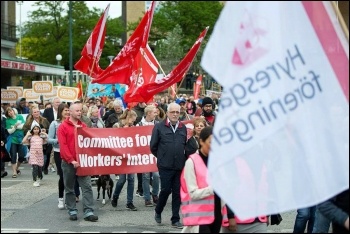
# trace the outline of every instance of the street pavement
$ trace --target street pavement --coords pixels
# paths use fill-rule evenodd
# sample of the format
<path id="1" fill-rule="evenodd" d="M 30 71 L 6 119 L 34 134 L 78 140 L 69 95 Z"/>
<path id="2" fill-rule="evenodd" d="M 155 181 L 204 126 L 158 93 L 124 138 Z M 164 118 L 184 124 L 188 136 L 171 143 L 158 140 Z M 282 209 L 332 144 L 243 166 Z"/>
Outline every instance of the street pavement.
<path id="1" fill-rule="evenodd" d="M 170 220 L 171 216 L 171 195 L 169 198 L 168 203 L 162 214 L 162 225 L 157 225 L 154 219 L 154 208 L 150 207 L 145 207 L 143 198 L 134 196 L 134 205 L 139 209 L 136 211 L 130 211 L 125 209 L 126 201 L 126 189 L 127 183 L 125 184 L 121 194 L 116 208 L 112 207 L 111 202 L 107 197 L 105 206 L 102 203 L 102 199 L 96 202 L 97 192 L 97 188 L 94 182 L 92 182 L 95 201 L 95 214 L 99 216 L 98 222 L 93 222 L 83 221 L 82 202 L 77 203 L 77 207 L 79 212 L 77 221 L 70 221 L 67 210 L 60 210 L 57 208 L 58 188 L 58 175 L 54 172 L 44 176 L 40 187 L 34 187 L 32 179 L 31 166 L 27 164 L 22 164 L 20 169 L 22 173 L 16 178 L 11 178 L 12 175 L 10 167 L 6 165 L 6 169 L 10 175 L 1 179 L 1 233 L 89 233 L 93 232 L 98 233 L 181 233 L 180 229 L 172 228 Z M 268 226 L 268 233 L 292 233 L 296 211 L 290 212 L 282 213 L 283 220 L 280 225 Z M 137 179 L 135 175 L 135 191 L 136 193 Z M 115 179 L 114 174 L 111 178 Z"/>

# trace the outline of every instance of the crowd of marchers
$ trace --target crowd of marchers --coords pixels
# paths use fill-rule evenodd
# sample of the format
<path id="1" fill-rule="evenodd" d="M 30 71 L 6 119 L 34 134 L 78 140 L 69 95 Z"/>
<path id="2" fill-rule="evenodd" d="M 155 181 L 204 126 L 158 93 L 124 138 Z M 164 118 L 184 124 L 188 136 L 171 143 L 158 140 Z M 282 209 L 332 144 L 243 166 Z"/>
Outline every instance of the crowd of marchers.
<path id="1" fill-rule="evenodd" d="M 207 166 L 216 115 L 219 111 L 219 97 L 215 95 L 209 97 L 202 95 L 197 100 L 184 94 L 172 99 L 169 95 L 156 95 L 150 103 L 138 103 L 133 106 L 126 107 L 120 99 L 85 98 L 85 100 L 72 103 L 67 103 L 56 97 L 46 102 L 27 102 L 25 98 L 21 98 L 15 103 L 1 103 L 2 120 L 1 125 L 1 177 L 11 176 L 14 180 L 21 175 L 20 167 L 21 163 L 29 163 L 32 167 L 33 187 L 40 187 L 40 182 L 50 171 L 58 173 L 58 209 L 67 209 L 70 221 L 78 220 L 78 210 L 76 204 L 80 200 L 83 204 L 83 220 L 94 222 L 98 221 L 98 217 L 95 213 L 91 177 L 98 179 L 101 175 L 89 176 L 76 176 L 76 170 L 80 165 L 76 156 L 74 136 L 74 129 L 78 127 L 99 128 L 125 128 L 152 125 L 153 127 L 150 143 L 150 151 L 157 159 L 157 172 L 137 173 L 137 186 L 135 186 L 135 174 L 116 174 L 118 179 L 111 194 L 111 206 L 116 207 L 122 204 L 128 210 L 137 211 L 133 201 L 135 195 L 143 198 L 145 207 L 153 207 L 155 223 L 161 224 L 163 211 L 170 195 L 172 196 L 171 207 L 172 213 L 170 222 L 172 227 L 182 229 L 182 232 L 230 233 L 266 233 L 268 225 L 280 224 L 282 218 L 279 214 L 265 215 L 248 219 L 240 219 L 235 213 L 215 192 L 207 180 Z M 298 209 L 294 225 L 294 233 L 329 232 L 331 223 L 333 232 L 349 232 L 349 191 L 347 190 L 316 206 Z M 190 136 L 183 121 L 190 121 L 194 124 Z M 126 181 L 127 185 L 127 198 L 121 198 L 120 195 Z M 82 193 L 83 199 L 79 198 Z"/>

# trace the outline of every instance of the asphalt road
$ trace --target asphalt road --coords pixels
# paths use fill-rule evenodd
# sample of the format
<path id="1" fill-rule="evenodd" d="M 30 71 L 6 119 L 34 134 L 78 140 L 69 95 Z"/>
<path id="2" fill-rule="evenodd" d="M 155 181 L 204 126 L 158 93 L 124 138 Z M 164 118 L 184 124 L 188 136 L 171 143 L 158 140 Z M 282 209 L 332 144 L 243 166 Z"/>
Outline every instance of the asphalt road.
<path id="1" fill-rule="evenodd" d="M 180 233 L 182 230 L 172 228 L 170 220 L 171 214 L 171 195 L 166 207 L 162 215 L 163 222 L 161 226 L 157 225 L 154 220 L 154 208 L 150 207 L 145 207 L 143 198 L 134 196 L 134 205 L 139 209 L 136 211 L 129 211 L 125 209 L 126 201 L 126 183 L 124 187 L 116 208 L 112 207 L 109 199 L 104 206 L 101 201 L 96 201 L 97 193 L 97 188 L 93 182 L 93 187 L 95 202 L 95 214 L 99 216 L 98 222 L 93 223 L 84 221 L 81 201 L 77 205 L 79 213 L 77 221 L 70 221 L 67 210 L 61 210 L 57 209 L 58 188 L 57 189 L 58 175 L 49 171 L 49 175 L 45 175 L 40 187 L 34 187 L 31 175 L 31 167 L 27 164 L 23 164 L 21 168 L 22 174 L 16 178 L 11 178 L 11 173 L 6 177 L 1 179 L 1 233 L 69 233 L 76 232 L 81 233 L 85 232 L 108 233 Z M 283 220 L 280 225 L 268 226 L 268 233 L 292 233 L 296 212 L 292 211 L 282 214 Z M 10 168 L 6 164 L 7 171 L 11 172 Z M 135 178 L 135 187 L 137 183 L 137 178 Z"/>

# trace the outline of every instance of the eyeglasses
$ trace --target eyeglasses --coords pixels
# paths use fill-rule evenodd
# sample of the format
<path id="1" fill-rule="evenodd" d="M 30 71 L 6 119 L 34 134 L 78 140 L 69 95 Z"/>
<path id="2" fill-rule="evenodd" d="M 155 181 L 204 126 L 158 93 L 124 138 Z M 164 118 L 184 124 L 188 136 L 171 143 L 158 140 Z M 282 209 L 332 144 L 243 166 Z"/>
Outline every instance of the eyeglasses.
<path id="1" fill-rule="evenodd" d="M 175 114 L 180 114 L 180 112 L 178 111 L 171 111 L 168 113 Z"/>
<path id="2" fill-rule="evenodd" d="M 207 108 L 212 108 L 212 105 L 210 104 L 208 104 L 203 107 Z"/>

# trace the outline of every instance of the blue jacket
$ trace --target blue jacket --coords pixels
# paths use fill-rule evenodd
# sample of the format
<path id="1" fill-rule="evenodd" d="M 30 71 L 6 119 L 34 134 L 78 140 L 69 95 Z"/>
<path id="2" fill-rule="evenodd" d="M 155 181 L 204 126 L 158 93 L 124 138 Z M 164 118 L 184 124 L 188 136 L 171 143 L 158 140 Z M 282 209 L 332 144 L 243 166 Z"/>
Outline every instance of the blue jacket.
<path id="1" fill-rule="evenodd" d="M 150 143 L 150 149 L 152 153 L 157 159 L 157 165 L 159 169 L 182 170 L 185 164 L 186 159 L 185 152 L 185 147 L 187 139 L 187 131 L 186 127 L 183 123 L 179 122 L 177 129 L 174 133 L 167 118 L 154 126 Z"/>

